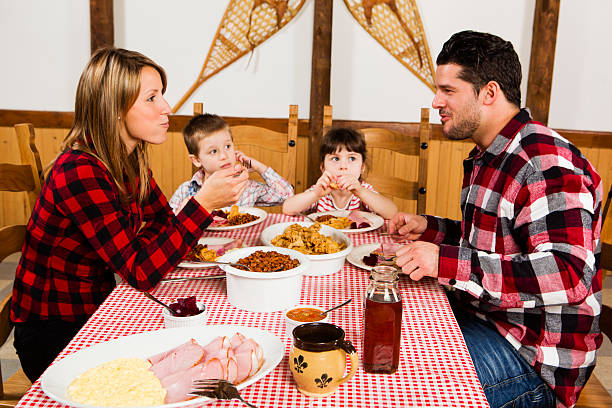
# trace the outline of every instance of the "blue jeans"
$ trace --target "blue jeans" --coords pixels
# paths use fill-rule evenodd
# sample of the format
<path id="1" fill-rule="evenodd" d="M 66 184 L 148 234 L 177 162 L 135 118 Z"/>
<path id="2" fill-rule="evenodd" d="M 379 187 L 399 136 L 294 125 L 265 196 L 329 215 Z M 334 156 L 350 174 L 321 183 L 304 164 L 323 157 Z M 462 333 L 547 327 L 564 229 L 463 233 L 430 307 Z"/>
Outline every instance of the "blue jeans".
<path id="1" fill-rule="evenodd" d="M 555 403 L 555 397 L 553 391 L 518 353 L 507 340 L 502 337 L 492 326 L 469 313 L 460 310 L 460 306 L 453 306 L 454 313 L 461 330 L 474 365 L 488 402 L 491 408 L 554 407 Z"/>

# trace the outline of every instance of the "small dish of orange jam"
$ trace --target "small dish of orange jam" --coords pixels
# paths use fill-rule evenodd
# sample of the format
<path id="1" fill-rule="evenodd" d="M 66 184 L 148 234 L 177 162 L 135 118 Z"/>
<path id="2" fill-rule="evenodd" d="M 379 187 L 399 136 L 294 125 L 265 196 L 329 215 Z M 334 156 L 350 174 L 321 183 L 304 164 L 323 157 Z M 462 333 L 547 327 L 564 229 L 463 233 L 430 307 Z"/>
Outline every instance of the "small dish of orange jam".
<path id="1" fill-rule="evenodd" d="M 302 307 L 294 309 L 287 312 L 286 316 L 290 319 L 300 322 L 313 322 L 322 320 L 327 316 L 322 314 L 321 315 L 322 311 L 318 309 L 307 307 Z"/>
<path id="2" fill-rule="evenodd" d="M 291 337 L 293 329 L 299 325 L 314 322 L 324 322 L 328 321 L 328 316 L 320 314 L 326 309 L 311 305 L 297 305 L 285 311 L 284 315 L 286 323 L 287 335 Z"/>

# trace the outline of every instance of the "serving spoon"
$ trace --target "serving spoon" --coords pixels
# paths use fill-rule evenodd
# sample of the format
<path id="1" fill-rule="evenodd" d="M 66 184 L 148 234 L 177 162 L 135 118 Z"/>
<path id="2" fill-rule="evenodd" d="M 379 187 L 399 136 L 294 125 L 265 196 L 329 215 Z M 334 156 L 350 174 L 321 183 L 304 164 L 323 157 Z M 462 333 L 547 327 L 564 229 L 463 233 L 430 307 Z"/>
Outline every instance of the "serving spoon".
<path id="1" fill-rule="evenodd" d="M 327 313 L 334 310 L 346 305 L 352 301 L 352 298 L 349 298 L 348 300 L 342 303 L 327 310 L 323 312 L 320 312 L 320 314 L 324 316 L 328 314 Z"/>
<path id="2" fill-rule="evenodd" d="M 150 299 L 161 305 L 167 309 L 170 313 L 172 316 L 176 316 L 176 315 L 175 311 L 166 304 L 163 302 L 159 300 L 149 293 L 144 291 L 142 291 L 143 294 Z"/>

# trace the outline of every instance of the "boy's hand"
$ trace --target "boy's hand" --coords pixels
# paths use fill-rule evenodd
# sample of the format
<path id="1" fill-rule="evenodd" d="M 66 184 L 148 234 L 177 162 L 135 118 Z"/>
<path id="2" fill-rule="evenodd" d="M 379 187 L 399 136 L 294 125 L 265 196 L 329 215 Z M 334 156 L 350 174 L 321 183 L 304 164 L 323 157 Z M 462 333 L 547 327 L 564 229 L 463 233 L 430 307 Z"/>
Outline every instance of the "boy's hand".
<path id="1" fill-rule="evenodd" d="M 228 206 L 237 202 L 240 198 L 246 187 L 248 179 L 248 172 L 241 164 L 237 163 L 234 167 L 217 171 L 207 178 L 194 198 L 209 212 L 215 209 Z"/>
<path id="2" fill-rule="evenodd" d="M 255 171 L 260 174 L 262 174 L 267 170 L 267 166 L 257 160 L 245 155 L 242 151 L 235 151 L 236 157 L 237 162 L 241 163 L 249 171 Z"/>

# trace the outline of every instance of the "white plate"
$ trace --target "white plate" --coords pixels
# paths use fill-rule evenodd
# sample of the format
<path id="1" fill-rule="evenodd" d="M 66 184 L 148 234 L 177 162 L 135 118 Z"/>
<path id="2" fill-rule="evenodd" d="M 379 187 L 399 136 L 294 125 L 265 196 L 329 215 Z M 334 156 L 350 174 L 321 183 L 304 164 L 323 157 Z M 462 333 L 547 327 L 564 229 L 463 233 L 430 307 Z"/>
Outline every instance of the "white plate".
<path id="1" fill-rule="evenodd" d="M 378 215 L 370 212 L 358 211 L 360 215 L 369 220 L 370 226 L 365 228 L 355 229 L 337 229 L 340 231 L 347 233 L 357 233 L 371 231 L 380 228 L 384 223 L 384 219 Z M 346 210 L 335 210 L 333 211 L 329 211 L 312 213 L 307 216 L 310 220 L 315 221 L 319 217 L 323 215 L 331 215 L 337 217 L 348 217 L 350 211 Z"/>
<path id="2" fill-rule="evenodd" d="M 276 367 L 284 356 L 285 345 L 279 338 L 268 332 L 252 327 L 225 325 L 209 325 L 211 326 L 177 328 L 152 331 L 124 337 L 91 346 L 78 351 L 60 360 L 48 368 L 41 378 L 41 388 L 51 398 L 61 403 L 82 408 L 94 408 L 93 406 L 81 404 L 71 401 L 67 395 L 67 388 L 73 380 L 87 370 L 112 360 L 129 357 L 146 358 L 170 349 L 186 342 L 193 337 L 200 345 L 205 345 L 218 336 L 231 336 L 238 331 L 248 338 L 252 338 L 262 347 L 264 355 L 264 363 L 256 375 L 236 386 L 239 390 L 261 379 Z M 159 406 L 162 407 L 177 407 L 191 405 L 195 403 L 204 404 L 213 400 L 203 397 Z"/>
<path id="3" fill-rule="evenodd" d="M 365 244 L 354 247 L 350 254 L 347 257 L 347 261 L 353 265 L 366 270 L 370 270 L 373 268 L 363 263 L 363 257 L 369 255 L 372 251 L 380 246 L 380 243 L 375 243 L 373 244 Z"/>
<path id="4" fill-rule="evenodd" d="M 239 213 L 248 213 L 258 217 L 258 219 L 248 223 L 238 225 L 228 226 L 217 226 L 215 227 L 209 226 L 206 230 L 213 231 L 224 231 L 238 229 L 248 227 L 255 225 L 264 221 L 267 215 L 267 212 L 261 209 L 252 207 L 239 207 Z M 231 209 L 231 207 L 222 208 L 225 212 L 229 212 Z"/>
<path id="5" fill-rule="evenodd" d="M 203 237 L 198 240 L 198 243 L 204 245 L 223 245 L 235 240 L 234 238 L 218 237 Z M 216 264 L 204 262 L 193 262 L 185 260 L 178 264 L 177 267 L 184 268 L 202 268 L 214 266 L 219 266 Z"/>

